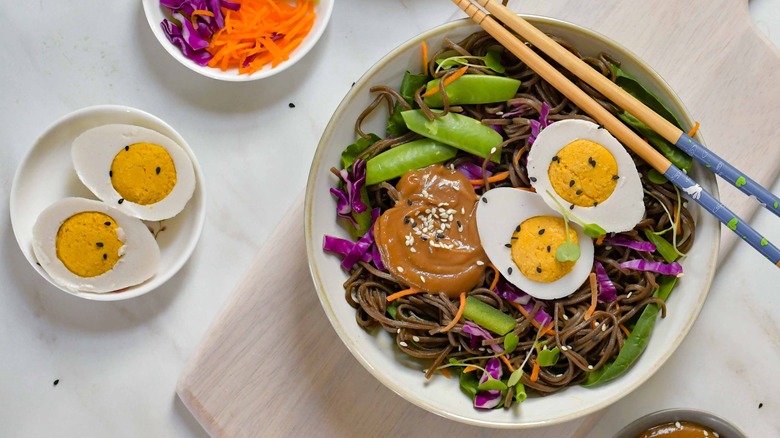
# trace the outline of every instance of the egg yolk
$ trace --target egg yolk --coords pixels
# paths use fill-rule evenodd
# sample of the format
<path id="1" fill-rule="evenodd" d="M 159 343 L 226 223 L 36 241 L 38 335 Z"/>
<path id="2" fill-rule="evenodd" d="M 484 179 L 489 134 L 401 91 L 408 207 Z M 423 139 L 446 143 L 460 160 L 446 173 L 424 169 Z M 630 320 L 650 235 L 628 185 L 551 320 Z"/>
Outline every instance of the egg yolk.
<path id="1" fill-rule="evenodd" d="M 117 235 L 118 226 L 111 216 L 97 212 L 83 212 L 74 215 L 65 220 L 58 230 L 56 238 L 56 255 L 72 273 L 81 277 L 95 277 L 113 269 L 120 258 L 120 249 L 124 245 Z"/>
<path id="2" fill-rule="evenodd" d="M 520 270 L 522 274 L 531 280 L 543 283 L 548 283 L 558 280 L 573 270 L 575 262 L 559 262 L 555 256 L 558 246 L 566 241 L 565 225 L 563 219 L 559 217 L 543 216 L 537 216 L 528 219 L 521 223 L 513 234 L 511 241 L 511 252 L 513 260 Z M 578 245 L 577 232 L 569 227 L 569 240 Z"/>
<path id="3" fill-rule="evenodd" d="M 608 199 L 613 192 L 617 184 L 618 176 L 618 166 L 614 157 L 604 146 L 589 140 L 579 139 L 570 143 L 560 150 L 553 158 L 548 169 L 548 177 L 553 188 L 558 195 L 569 203 L 582 207 L 594 207 Z"/>
<path id="4" fill-rule="evenodd" d="M 164 148 L 158 145 L 149 143 L 135 143 L 127 146 L 114 157 L 111 165 L 110 176 L 113 187 L 123 199 L 141 205 L 147 205 L 157 203 L 169 195 L 177 181 L 176 169 L 172 158 Z"/>

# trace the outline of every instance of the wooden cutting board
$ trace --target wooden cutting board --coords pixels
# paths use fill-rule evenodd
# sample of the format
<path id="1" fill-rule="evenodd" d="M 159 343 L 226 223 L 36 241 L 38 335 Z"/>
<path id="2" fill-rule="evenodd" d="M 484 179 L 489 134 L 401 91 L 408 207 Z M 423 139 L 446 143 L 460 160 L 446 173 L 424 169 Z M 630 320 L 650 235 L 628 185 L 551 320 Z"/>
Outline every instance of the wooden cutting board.
<path id="1" fill-rule="evenodd" d="M 184 371 L 176 388 L 180 398 L 210 435 L 230 437 L 247 436 L 517 436 L 516 432 L 481 429 L 446 420 L 416 407 L 392 393 L 364 370 L 341 343 L 320 307 L 308 270 L 303 239 L 303 200 L 301 196 L 253 262 Z M 647 61 L 670 83 L 702 126 L 703 138 L 712 149 L 767 187 L 775 180 L 780 163 L 780 148 L 776 147 L 780 109 L 780 54 L 755 30 L 747 14 L 747 0 L 643 1 L 609 0 L 525 1 L 509 2 L 514 11 L 556 17 L 592 28 L 618 41 Z M 598 419 L 598 413 L 570 423 L 522 432 L 527 437 L 584 436 Z M 756 206 L 732 187 L 721 185 L 722 199 L 746 220 L 753 214 Z M 723 249 L 729 249 L 735 242 L 730 231 L 724 230 Z M 453 18 L 461 18 L 461 13 L 453 8 Z M 455 6 L 442 0 L 442 9 Z"/>

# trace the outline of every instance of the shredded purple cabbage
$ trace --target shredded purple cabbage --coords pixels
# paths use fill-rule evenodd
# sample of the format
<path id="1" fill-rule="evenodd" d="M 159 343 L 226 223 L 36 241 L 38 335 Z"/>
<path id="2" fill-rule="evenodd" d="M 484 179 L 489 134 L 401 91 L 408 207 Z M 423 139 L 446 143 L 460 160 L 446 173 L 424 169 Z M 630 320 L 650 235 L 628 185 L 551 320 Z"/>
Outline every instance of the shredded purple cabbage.
<path id="1" fill-rule="evenodd" d="M 551 124 L 548 118 L 550 110 L 550 106 L 546 102 L 542 102 L 538 121 L 534 120 L 530 120 L 531 130 L 531 135 L 528 139 L 528 143 L 532 145 L 542 130 Z"/>
<path id="2" fill-rule="evenodd" d="M 355 242 L 330 236 L 324 236 L 323 245 L 324 250 L 342 255 L 344 257 L 341 264 L 342 268 L 348 271 L 351 270 L 358 261 L 371 262 L 380 270 L 384 270 L 385 267 L 381 259 L 381 255 L 376 245 L 373 232 L 373 225 L 380 214 L 380 209 L 376 208 L 372 210 L 372 216 L 371 225 L 366 233 L 359 239 Z"/>
<path id="3" fill-rule="evenodd" d="M 337 216 L 349 220 L 355 227 L 359 226 L 352 216 L 352 212 L 359 214 L 365 212 L 367 208 L 366 204 L 362 202 L 360 192 L 365 183 L 366 177 L 366 162 L 363 160 L 355 160 L 351 172 L 345 169 L 339 170 L 339 175 L 344 184 L 344 189 L 334 188 L 330 188 L 330 193 L 336 197 L 337 201 Z"/>
<path id="4" fill-rule="evenodd" d="M 549 324 L 552 320 L 552 316 L 546 312 L 543 308 L 539 308 L 539 309 L 534 316 L 534 320 L 536 320 L 540 325 L 545 326 Z M 521 306 L 530 314 L 533 310 L 535 305 L 535 300 L 532 299 L 527 303 Z"/>
<path id="5" fill-rule="evenodd" d="M 626 247 L 642 252 L 653 252 L 656 250 L 656 246 L 649 242 L 635 241 L 623 235 L 618 234 L 613 236 L 605 238 L 603 243 L 606 245 L 619 246 Z"/>
<path id="6" fill-rule="evenodd" d="M 619 265 L 620 269 L 628 269 L 653 272 L 666 275 L 680 276 L 683 272 L 682 266 L 679 263 L 675 262 L 667 264 L 665 263 L 638 259 L 636 260 L 631 260 L 624 262 Z"/>
<path id="7" fill-rule="evenodd" d="M 498 390 L 489 390 L 485 391 L 479 391 L 476 395 L 474 402 L 474 407 L 480 409 L 492 409 L 500 404 L 502 391 Z M 487 382 L 490 376 L 491 377 L 496 380 L 501 380 L 503 373 L 501 363 L 498 358 L 492 358 L 487 361 L 485 368 L 486 373 L 483 373 L 479 381 L 480 384 Z"/>
<path id="8" fill-rule="evenodd" d="M 170 42 L 180 49 L 185 56 L 200 65 L 206 65 L 212 59 L 212 55 L 206 50 L 213 34 L 225 26 L 222 7 L 232 10 L 240 9 L 240 4 L 224 0 L 160 0 L 160 5 L 170 10 L 173 21 L 165 19 L 161 22 L 161 26 Z M 203 15 L 191 16 L 195 10 L 206 10 L 213 13 L 214 17 Z"/>
<path id="9" fill-rule="evenodd" d="M 326 251 L 331 252 L 345 256 L 351 252 L 356 245 L 356 242 L 331 236 L 325 235 L 323 241 L 323 249 Z M 368 253 L 364 253 L 360 259 L 361 261 L 368 262 L 372 260 L 372 255 Z"/>
<path id="10" fill-rule="evenodd" d="M 603 265 L 598 261 L 594 262 L 595 267 L 596 279 L 599 285 L 598 301 L 605 303 L 610 303 L 617 299 L 617 291 L 614 285 L 610 279 Z"/>
<path id="11" fill-rule="evenodd" d="M 471 161 L 463 161 L 456 166 L 456 170 L 464 175 L 471 180 L 479 180 L 483 179 L 482 165 L 485 161 L 480 157 L 474 156 Z M 492 162 L 488 162 L 486 166 L 486 171 L 485 175 L 489 178 L 493 175 L 494 165 Z"/>
<path id="12" fill-rule="evenodd" d="M 462 326 L 462 331 L 470 335 L 470 348 L 477 350 L 481 345 L 480 337 L 486 340 L 495 339 L 487 330 L 472 322 L 468 321 Z M 497 344 L 493 344 L 489 346 L 495 353 L 503 353 L 504 351 L 503 347 Z"/>
<path id="13" fill-rule="evenodd" d="M 524 305 L 528 303 L 531 299 L 531 296 L 527 294 L 513 285 L 507 282 L 502 280 L 499 280 L 494 291 L 500 296 L 509 302 L 513 302 L 517 304 Z"/>

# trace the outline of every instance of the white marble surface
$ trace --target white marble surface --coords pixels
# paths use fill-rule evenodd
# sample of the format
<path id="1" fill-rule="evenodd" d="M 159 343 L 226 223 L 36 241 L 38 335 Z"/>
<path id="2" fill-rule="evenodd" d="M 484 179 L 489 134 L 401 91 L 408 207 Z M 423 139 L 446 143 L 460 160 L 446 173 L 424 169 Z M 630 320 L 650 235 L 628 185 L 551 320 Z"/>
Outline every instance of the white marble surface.
<path id="1" fill-rule="evenodd" d="M 331 113 L 357 76 L 385 53 L 417 32 L 461 16 L 448 1 L 381 1 L 337 0 L 332 22 L 319 44 L 303 61 L 280 76 L 253 83 L 221 83 L 195 75 L 168 56 L 150 34 L 139 1 L 13 2 L 2 0 L 0 27 L 6 57 L 0 70 L 0 233 L 0 436 L 200 436 L 204 433 L 177 399 L 173 390 L 181 369 L 219 309 L 270 232 L 303 189 L 311 157 Z M 208 217 L 203 236 L 190 262 L 164 287 L 143 297 L 120 303 L 95 303 L 69 296 L 50 286 L 27 264 L 13 236 L 7 207 L 15 168 L 39 135 L 58 118 L 74 110 L 91 105 L 108 103 L 134 106 L 160 116 L 186 137 L 200 160 L 206 179 Z M 780 363 L 780 299 L 777 295 L 780 273 L 745 245 L 740 247 L 729 257 L 716 278 L 711 297 L 685 344 L 651 381 L 607 411 L 591 436 L 607 436 L 635 417 L 662 407 L 681 406 L 707 409 L 722 414 L 754 436 L 780 436 L 780 387 L 773 372 Z M 750 7 L 760 26 L 778 44 L 780 37 L 780 5 L 778 0 L 754 0 Z M 775 241 L 780 241 L 780 228 L 770 214 L 762 214 L 754 222 Z M 377 33 L 375 17 L 394 24 Z"/>

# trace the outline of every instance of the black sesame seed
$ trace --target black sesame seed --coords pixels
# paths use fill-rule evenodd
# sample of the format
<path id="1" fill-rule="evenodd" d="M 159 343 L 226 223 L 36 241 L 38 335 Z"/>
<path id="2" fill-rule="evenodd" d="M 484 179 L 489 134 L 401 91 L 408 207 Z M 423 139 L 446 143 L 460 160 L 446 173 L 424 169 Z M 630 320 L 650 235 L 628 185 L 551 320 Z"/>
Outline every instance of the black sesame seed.
<path id="1" fill-rule="evenodd" d="M 119 204 L 122 204 L 124 201 L 123 197 L 122 199 L 121 197 L 118 201 Z"/>
<path id="2" fill-rule="evenodd" d="M 612 178 L 614 180 L 618 180 L 620 178 L 619 175 L 613 175 Z"/>
<path id="3" fill-rule="evenodd" d="M 555 162 L 557 162 L 561 159 L 556 155 L 552 157 L 552 161 Z"/>
<path id="4" fill-rule="evenodd" d="M 416 221 L 412 221 L 412 227 L 415 228 L 416 228 L 418 224 L 417 223 Z"/>
<path id="5" fill-rule="evenodd" d="M 442 233 L 438 233 L 436 236 L 437 239 L 444 239 L 445 237 L 446 236 Z"/>
<path id="6" fill-rule="evenodd" d="M 758 407 L 760 410 L 763 406 L 763 403 L 759 403 Z"/>
<path id="7" fill-rule="evenodd" d="M 575 181 L 573 180 L 572 179 L 569 183 L 569 187 L 573 187 L 575 185 Z"/>
<path id="8" fill-rule="evenodd" d="M 456 223 L 459 229 L 460 228 L 462 227 L 462 224 L 460 220 L 456 220 Z"/>
<path id="9" fill-rule="evenodd" d="M 105 252 L 103 255 L 103 260 L 107 260 L 107 255 Z"/>
<path id="10" fill-rule="evenodd" d="M 529 178 L 531 182 L 536 182 L 537 180 L 537 178 L 533 177 L 531 177 Z"/>
<path id="11" fill-rule="evenodd" d="M 515 232 L 520 232 L 521 228 L 521 226 L 519 225 L 515 228 Z"/>
<path id="12" fill-rule="evenodd" d="M 596 167 L 596 161 L 591 158 L 593 157 L 589 157 L 588 162 L 592 167 Z"/>
<path id="13" fill-rule="evenodd" d="M 507 271 L 509 276 L 510 275 L 511 275 L 513 271 L 512 267 L 508 267 Z"/>
<path id="14" fill-rule="evenodd" d="M 60 380 L 59 379 L 55 379 L 53 383 L 53 386 L 57 386 L 58 385 Z"/>
<path id="15" fill-rule="evenodd" d="M 295 108 L 295 104 L 291 102 L 291 103 L 288 104 L 289 108 Z"/>
<path id="16" fill-rule="evenodd" d="M 549 244 L 546 248 L 548 253 L 552 252 L 551 251 L 551 247 Z"/>
<path id="17" fill-rule="evenodd" d="M 543 235 L 545 233 L 545 229 L 540 229 L 538 232 L 539 235 Z"/>
<path id="18" fill-rule="evenodd" d="M 482 199 L 482 202 L 487 203 L 488 203 L 488 202 L 487 198 L 483 196 L 481 199 Z"/>
<path id="19" fill-rule="evenodd" d="M 514 237 L 514 236 L 509 239 L 511 240 L 518 240 L 518 237 Z"/>
<path id="20" fill-rule="evenodd" d="M 96 245 L 99 248 L 101 248 L 105 245 L 101 242 L 97 242 Z"/>
<path id="21" fill-rule="evenodd" d="M 129 151 L 129 147 L 131 146 L 127 145 L 129 146 L 125 146 L 125 151 Z"/>
<path id="22" fill-rule="evenodd" d="M 424 242 L 428 240 L 428 237 L 423 235 L 423 236 L 420 237 L 420 239 Z"/>
<path id="23" fill-rule="evenodd" d="M 156 167 L 155 171 L 157 172 L 155 173 L 159 175 L 161 171 L 161 168 L 160 167 Z"/>
<path id="24" fill-rule="evenodd" d="M 408 224 L 410 221 L 410 219 L 408 215 L 406 217 L 405 215 L 403 220 L 404 224 Z"/>
<path id="25" fill-rule="evenodd" d="M 578 189 L 575 193 L 577 194 L 575 195 L 582 195 L 583 191 Z"/>
<path id="26" fill-rule="evenodd" d="M 598 204 L 598 202 L 596 201 L 594 201 L 593 205 L 595 208 Z"/>
<path id="27" fill-rule="evenodd" d="M 357 82 L 352 82 L 352 83 L 351 87 L 355 87 L 354 86 L 356 83 Z"/>
<path id="28" fill-rule="evenodd" d="M 108 221 L 104 223 L 104 225 L 109 226 L 112 224 L 110 223 L 112 222 Z"/>
<path id="29" fill-rule="evenodd" d="M 109 171 L 109 176 L 112 177 L 113 176 L 113 172 L 111 171 Z"/>
<path id="30" fill-rule="evenodd" d="M 541 267 L 537 267 L 536 269 L 537 273 L 542 273 L 542 271 Z"/>
<path id="31" fill-rule="evenodd" d="M 504 245 L 505 247 L 510 248 L 512 247 L 511 243 L 508 243 Z"/>
<path id="32" fill-rule="evenodd" d="M 576 205 L 571 204 L 573 205 L 570 205 L 569 209 L 572 210 L 574 210 L 575 206 Z"/>

